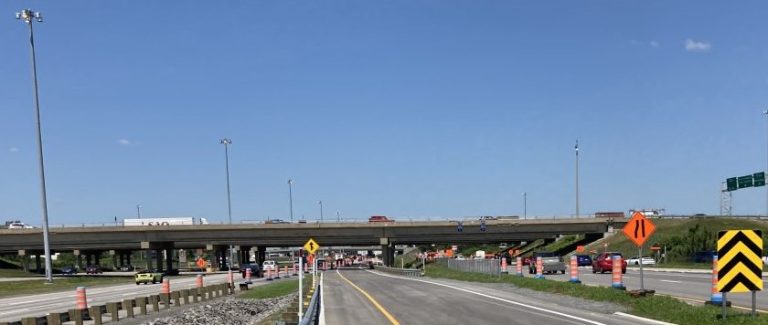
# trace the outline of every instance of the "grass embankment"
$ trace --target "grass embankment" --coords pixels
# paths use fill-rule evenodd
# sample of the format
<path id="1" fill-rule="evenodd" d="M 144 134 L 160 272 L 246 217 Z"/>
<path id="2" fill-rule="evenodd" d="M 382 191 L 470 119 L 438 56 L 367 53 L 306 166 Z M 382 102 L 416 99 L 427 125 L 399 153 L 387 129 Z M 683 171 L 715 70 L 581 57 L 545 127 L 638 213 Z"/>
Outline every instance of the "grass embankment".
<path id="1" fill-rule="evenodd" d="M 27 272 L 24 271 L 19 269 L 0 269 L 0 278 L 10 278 L 31 277 L 41 277 L 41 275 L 39 274 Z"/>
<path id="2" fill-rule="evenodd" d="M 477 273 L 471 273 L 455 271 L 439 265 L 429 264 L 426 273 L 427 277 L 442 278 L 474 282 L 493 283 L 507 283 L 521 288 L 582 298 L 590 300 L 611 302 L 626 307 L 630 314 L 678 324 L 707 324 L 711 323 L 729 324 L 768 324 L 768 317 L 763 316 L 753 320 L 746 314 L 731 310 L 727 311 L 729 315 L 725 323 L 719 321 L 717 317 L 721 312 L 720 307 L 708 306 L 693 306 L 679 300 L 664 296 L 655 296 L 639 298 L 632 298 L 626 292 L 606 287 L 595 287 L 550 280 L 535 279 L 528 277 L 519 277 L 512 275 L 502 275 L 501 277 Z"/>
<path id="3" fill-rule="evenodd" d="M 131 284 L 135 283 L 132 277 L 69 277 L 65 278 L 54 278 L 53 284 L 46 284 L 44 278 L 22 281 L 14 281 L 0 282 L 0 297 L 45 293 L 71 290 L 74 292 L 78 286 L 94 287 L 118 284 Z"/>
<path id="4" fill-rule="evenodd" d="M 265 299 L 269 298 L 280 297 L 298 292 L 299 288 L 299 282 L 298 277 L 293 277 L 295 279 L 279 281 L 265 285 L 260 286 L 256 286 L 244 293 L 238 296 L 239 298 L 248 299 Z M 305 289 L 312 284 L 312 277 L 306 274 L 303 279 Z"/>
<path id="5" fill-rule="evenodd" d="M 701 268 L 706 269 L 711 267 L 711 263 L 693 263 L 692 256 L 697 251 L 716 250 L 717 233 L 724 230 L 743 229 L 759 229 L 763 231 L 764 237 L 768 236 L 768 223 L 760 220 L 730 218 L 720 217 L 702 217 L 700 218 L 650 219 L 656 225 L 656 231 L 647 241 L 643 251 L 643 256 L 656 256 L 650 249 L 650 245 L 657 244 L 663 248 L 658 254 L 662 253 L 665 245 L 667 249 L 667 264 L 663 263 L 656 267 L 670 267 Z M 638 247 L 626 237 L 619 228 L 614 236 L 610 237 L 599 243 L 590 244 L 586 246 L 586 252 L 593 251 L 601 252 L 605 250 L 621 252 L 625 257 L 638 256 Z"/>

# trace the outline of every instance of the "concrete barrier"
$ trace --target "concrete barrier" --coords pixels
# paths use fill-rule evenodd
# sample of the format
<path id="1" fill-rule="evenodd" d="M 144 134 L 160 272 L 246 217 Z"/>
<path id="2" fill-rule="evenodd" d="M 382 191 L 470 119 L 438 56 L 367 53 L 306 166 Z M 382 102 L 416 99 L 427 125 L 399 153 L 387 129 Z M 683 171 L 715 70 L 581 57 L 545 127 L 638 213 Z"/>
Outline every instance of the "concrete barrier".
<path id="1" fill-rule="evenodd" d="M 136 304 L 134 299 L 124 299 L 122 303 L 122 309 L 126 311 L 126 317 L 130 318 L 134 318 L 134 308 Z"/>
<path id="2" fill-rule="evenodd" d="M 423 276 L 422 270 L 418 269 L 393 268 L 384 266 L 374 266 L 375 270 L 387 273 L 410 277 L 419 277 Z"/>

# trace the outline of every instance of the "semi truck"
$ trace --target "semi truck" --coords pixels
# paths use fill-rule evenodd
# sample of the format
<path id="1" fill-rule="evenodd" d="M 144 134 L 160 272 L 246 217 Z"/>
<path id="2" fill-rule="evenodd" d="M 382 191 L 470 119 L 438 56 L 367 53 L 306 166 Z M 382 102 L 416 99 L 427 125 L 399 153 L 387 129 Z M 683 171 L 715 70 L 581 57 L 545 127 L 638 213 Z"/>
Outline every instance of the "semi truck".
<path id="1" fill-rule="evenodd" d="M 181 217 L 162 217 L 158 218 L 143 218 L 123 219 L 123 226 L 160 226 L 183 225 L 204 225 L 208 224 L 207 218 Z"/>

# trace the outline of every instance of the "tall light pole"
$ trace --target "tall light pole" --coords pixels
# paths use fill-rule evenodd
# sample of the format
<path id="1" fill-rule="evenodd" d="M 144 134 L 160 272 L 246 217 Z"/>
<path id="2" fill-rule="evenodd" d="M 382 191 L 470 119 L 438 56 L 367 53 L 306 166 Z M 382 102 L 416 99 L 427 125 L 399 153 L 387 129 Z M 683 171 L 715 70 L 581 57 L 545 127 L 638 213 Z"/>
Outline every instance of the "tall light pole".
<path id="1" fill-rule="evenodd" d="M 320 213 L 320 221 L 322 224 L 323 220 L 323 204 L 322 200 L 319 201 Z"/>
<path id="2" fill-rule="evenodd" d="M 231 195 L 230 186 L 229 164 L 228 162 L 228 145 L 232 144 L 231 140 L 227 138 L 220 139 L 220 143 L 224 145 L 225 151 L 225 169 L 226 175 L 227 195 L 228 217 L 228 221 L 231 226 L 232 223 Z M 233 246 L 234 245 L 230 244 L 229 249 L 229 256 L 228 273 L 229 277 L 230 285 L 234 285 L 231 282 L 233 278 L 232 275 L 233 253 Z"/>
<path id="3" fill-rule="evenodd" d="M 36 58 L 34 42 L 33 21 L 42 22 L 43 20 L 40 12 L 36 12 L 29 9 L 25 9 L 16 13 L 16 19 L 21 20 L 27 24 L 29 28 L 29 39 L 31 50 L 32 72 L 33 78 L 36 125 L 37 154 L 38 158 L 41 192 L 41 202 L 43 218 L 42 222 L 45 260 L 45 271 L 47 283 L 53 283 L 50 248 L 49 243 L 48 214 L 45 178 L 41 124 L 39 103 L 38 84 L 36 69 Z"/>
<path id="4" fill-rule="evenodd" d="M 576 140 L 575 149 L 575 156 L 576 176 L 575 180 L 576 198 L 576 218 L 580 217 L 579 216 L 579 151 L 578 140 Z"/>
<path id="5" fill-rule="evenodd" d="M 527 219 L 527 192 L 525 192 L 523 193 L 524 209 L 524 219 Z"/>
<path id="6" fill-rule="evenodd" d="M 290 216 L 290 221 L 293 222 L 293 212 L 292 193 L 292 186 L 293 180 L 291 179 L 289 179 L 287 183 L 288 183 L 289 191 L 289 198 Z"/>
<path id="7" fill-rule="evenodd" d="M 138 219 L 141 219 L 141 213 L 140 209 L 143 207 L 139 204 L 136 205 L 137 211 L 137 215 Z"/>

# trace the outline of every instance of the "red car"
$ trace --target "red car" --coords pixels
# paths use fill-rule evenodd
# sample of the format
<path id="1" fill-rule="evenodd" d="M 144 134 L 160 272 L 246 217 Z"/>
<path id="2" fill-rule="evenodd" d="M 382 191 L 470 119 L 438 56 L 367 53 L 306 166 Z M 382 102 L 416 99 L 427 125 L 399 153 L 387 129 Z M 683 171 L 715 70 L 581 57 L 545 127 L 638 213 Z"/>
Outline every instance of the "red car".
<path id="1" fill-rule="evenodd" d="M 368 221 L 371 222 L 394 222 L 394 220 L 389 219 L 385 216 L 371 216 Z"/>
<path id="2" fill-rule="evenodd" d="M 621 253 L 617 252 L 606 252 L 598 255 L 593 259 L 592 268 L 592 273 L 600 273 L 611 272 L 613 268 L 612 263 L 612 256 L 618 256 L 622 258 L 622 274 L 626 273 L 627 262 L 622 257 Z"/>

